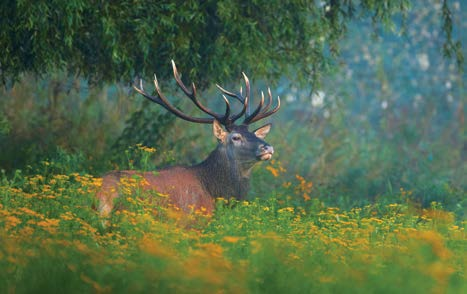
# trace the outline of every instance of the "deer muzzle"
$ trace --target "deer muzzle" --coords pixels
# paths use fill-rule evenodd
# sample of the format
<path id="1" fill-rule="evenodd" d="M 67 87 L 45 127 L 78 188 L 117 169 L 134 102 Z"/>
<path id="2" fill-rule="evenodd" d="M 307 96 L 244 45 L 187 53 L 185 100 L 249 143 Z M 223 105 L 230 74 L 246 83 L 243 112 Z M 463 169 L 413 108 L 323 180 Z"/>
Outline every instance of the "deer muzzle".
<path id="1" fill-rule="evenodd" d="M 263 144 L 259 146 L 259 147 L 256 155 L 258 160 L 265 161 L 269 160 L 271 159 L 274 152 L 274 150 L 272 146 L 267 144 Z"/>

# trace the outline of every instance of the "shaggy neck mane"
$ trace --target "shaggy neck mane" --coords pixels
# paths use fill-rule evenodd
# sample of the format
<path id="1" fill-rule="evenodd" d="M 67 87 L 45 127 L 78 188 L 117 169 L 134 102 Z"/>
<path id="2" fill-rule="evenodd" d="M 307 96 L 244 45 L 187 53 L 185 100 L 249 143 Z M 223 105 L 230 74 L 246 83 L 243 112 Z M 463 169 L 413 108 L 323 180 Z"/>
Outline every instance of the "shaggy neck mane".
<path id="1" fill-rule="evenodd" d="M 250 170 L 253 164 L 242 165 L 239 161 L 234 159 L 232 155 L 228 153 L 227 148 L 220 143 L 215 150 L 202 162 L 192 167 L 207 191 L 215 198 L 219 197 L 228 198 L 226 199 L 233 197 L 240 200 L 245 198 L 249 187 L 249 180 Z"/>

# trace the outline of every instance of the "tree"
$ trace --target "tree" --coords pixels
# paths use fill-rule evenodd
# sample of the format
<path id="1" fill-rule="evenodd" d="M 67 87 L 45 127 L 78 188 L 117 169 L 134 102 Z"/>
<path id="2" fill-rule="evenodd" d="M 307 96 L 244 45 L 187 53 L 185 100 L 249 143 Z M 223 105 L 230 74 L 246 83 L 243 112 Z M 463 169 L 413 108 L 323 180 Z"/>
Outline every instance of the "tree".
<path id="1" fill-rule="evenodd" d="M 14 81 L 25 71 L 40 74 L 58 69 L 65 70 L 70 74 L 82 76 L 94 82 L 130 81 L 137 75 L 148 77 L 156 70 L 162 80 L 170 75 L 169 59 L 174 59 L 186 73 L 202 87 L 212 80 L 219 81 L 245 71 L 254 75 L 276 78 L 284 74 L 302 81 L 317 80 L 338 52 L 338 40 L 345 35 L 347 22 L 356 17 L 371 17 L 375 23 L 391 24 L 395 16 L 402 22 L 410 6 L 410 0 L 364 0 L 358 1 L 344 0 L 308 1 L 300 0 L 278 1 L 244 1 L 238 0 L 174 1 L 124 0 L 113 1 L 95 0 L 37 0 L 11 1 L 5 0 L 0 5 L 0 78 L 3 82 Z M 457 54 L 458 61 L 462 60 L 459 43 L 452 39 L 452 24 L 448 2 L 444 0 L 444 24 L 442 28 L 446 36 L 445 54 Z"/>

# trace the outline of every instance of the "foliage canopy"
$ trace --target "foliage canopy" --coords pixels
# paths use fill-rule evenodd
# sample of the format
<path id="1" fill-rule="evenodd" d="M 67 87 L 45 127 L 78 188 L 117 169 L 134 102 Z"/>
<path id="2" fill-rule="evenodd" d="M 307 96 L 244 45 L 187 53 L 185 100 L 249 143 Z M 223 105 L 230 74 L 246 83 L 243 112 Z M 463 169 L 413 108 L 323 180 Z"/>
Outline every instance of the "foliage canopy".
<path id="1" fill-rule="evenodd" d="M 157 70 L 163 80 L 170 74 L 168 60 L 173 59 L 189 71 L 188 75 L 202 87 L 212 80 L 218 81 L 245 71 L 255 75 L 277 78 L 282 74 L 304 81 L 319 80 L 320 75 L 329 64 L 332 56 L 338 53 L 337 41 L 345 34 L 348 21 L 354 18 L 371 17 L 375 23 L 392 24 L 395 15 L 403 22 L 411 0 L 368 0 L 356 1 L 338 0 L 316 1 L 291 0 L 287 1 L 242 1 L 238 0 L 206 1 L 165 1 L 131 0 L 108 1 L 94 0 L 24 1 L 1 1 L 0 7 L 0 78 L 4 84 L 16 80 L 24 71 L 40 74 L 60 69 L 96 82 L 129 81 L 137 75 L 150 76 Z M 452 40 L 452 24 L 448 2 L 444 0 L 442 29 L 446 35 L 445 54 L 450 55 L 458 54 L 457 59 L 462 60 L 459 43 Z"/>

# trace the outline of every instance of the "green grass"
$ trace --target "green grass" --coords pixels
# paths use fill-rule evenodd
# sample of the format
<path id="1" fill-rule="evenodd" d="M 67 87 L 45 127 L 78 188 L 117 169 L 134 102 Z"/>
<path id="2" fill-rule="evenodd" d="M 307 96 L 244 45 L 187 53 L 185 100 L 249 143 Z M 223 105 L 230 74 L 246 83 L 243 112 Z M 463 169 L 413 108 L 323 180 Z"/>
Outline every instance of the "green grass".
<path id="1" fill-rule="evenodd" d="M 459 219 L 451 212 L 443 210 L 440 203 L 432 203 L 430 208 L 420 209 L 407 198 L 408 191 L 401 190 L 393 195 L 393 199 L 407 199 L 400 203 L 377 203 L 347 210 L 327 206 L 315 198 L 312 184 L 299 176 L 296 182 L 282 183 L 275 196 L 240 202 L 218 199 L 216 212 L 211 218 L 195 211 L 189 215 L 180 214 L 175 208 L 159 207 L 155 210 L 129 190 L 121 199 L 126 209 L 113 213 L 110 226 L 104 229 L 97 213 L 93 208 L 96 204 L 94 195 L 100 184 L 100 178 L 81 174 L 55 175 L 51 174 L 26 176 L 19 173 L 12 177 L 1 176 L 0 188 L 0 293 L 68 293 L 101 292 L 124 293 L 132 292 L 183 293 L 381 293 L 464 293 L 467 289 L 465 272 L 467 263 L 465 221 Z"/>

